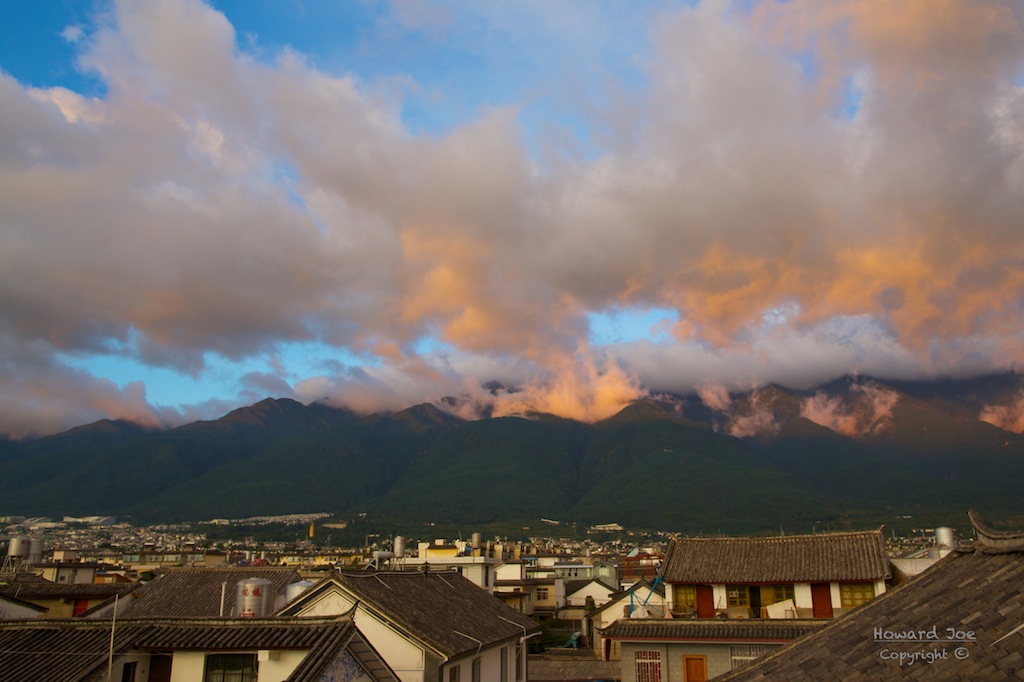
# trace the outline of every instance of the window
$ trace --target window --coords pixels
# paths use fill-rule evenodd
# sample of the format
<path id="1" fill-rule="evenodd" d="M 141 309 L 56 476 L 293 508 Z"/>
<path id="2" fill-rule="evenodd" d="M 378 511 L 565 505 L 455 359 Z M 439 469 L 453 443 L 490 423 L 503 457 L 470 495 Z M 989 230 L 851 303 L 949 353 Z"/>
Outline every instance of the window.
<path id="1" fill-rule="evenodd" d="M 774 593 L 772 603 L 775 603 L 787 600 L 795 600 L 795 592 L 794 585 L 777 585 L 773 586 Z"/>
<path id="2" fill-rule="evenodd" d="M 874 583 L 841 583 L 840 588 L 841 606 L 844 608 L 854 607 L 870 600 L 875 596 L 874 587 Z"/>
<path id="3" fill-rule="evenodd" d="M 764 645 L 732 645 L 730 648 L 731 668 L 735 669 L 752 661 L 772 651 L 775 647 Z"/>
<path id="4" fill-rule="evenodd" d="M 213 654 L 207 655 L 203 682 L 256 682 L 258 675 L 257 654 Z"/>
<path id="5" fill-rule="evenodd" d="M 455 665 L 449 669 L 448 682 L 460 682 L 461 676 L 461 665 Z"/>
<path id="6" fill-rule="evenodd" d="M 481 682 L 481 658 L 477 658 L 472 661 L 471 676 L 472 682 Z"/>
<path id="7" fill-rule="evenodd" d="M 508 682 L 508 647 L 502 647 L 500 650 L 500 682 Z"/>
<path id="8" fill-rule="evenodd" d="M 134 661 L 123 664 L 121 682 L 135 682 L 136 671 L 138 663 Z"/>
<path id="9" fill-rule="evenodd" d="M 749 606 L 749 590 L 747 586 L 743 585 L 727 586 L 727 602 L 729 607 L 740 607 Z"/>
<path id="10" fill-rule="evenodd" d="M 546 587 L 538 587 L 536 590 L 536 597 L 538 601 L 546 601 L 549 597 L 549 589 Z"/>
<path id="11" fill-rule="evenodd" d="M 661 656 L 660 651 L 639 650 L 635 652 L 636 682 L 661 682 Z"/>
<path id="12" fill-rule="evenodd" d="M 696 587 L 693 585 L 676 585 L 673 587 L 674 591 L 675 607 L 680 610 L 691 609 L 696 609 Z"/>
<path id="13" fill-rule="evenodd" d="M 523 655 L 524 643 L 517 643 L 515 650 L 515 678 L 516 682 L 522 682 L 523 678 Z"/>

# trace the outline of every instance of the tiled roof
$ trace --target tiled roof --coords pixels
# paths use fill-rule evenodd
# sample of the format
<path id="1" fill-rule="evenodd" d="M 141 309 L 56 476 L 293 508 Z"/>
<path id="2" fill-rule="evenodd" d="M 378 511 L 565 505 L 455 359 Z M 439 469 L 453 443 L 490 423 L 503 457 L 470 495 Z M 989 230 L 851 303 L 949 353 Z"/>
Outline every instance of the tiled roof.
<path id="1" fill-rule="evenodd" d="M 0 595 L 26 600 L 62 599 L 66 598 L 83 599 L 102 599 L 111 598 L 115 595 L 124 595 L 138 586 L 132 583 L 113 583 L 99 584 L 93 583 L 73 584 L 42 582 L 22 582 L 6 585 L 0 585 Z"/>
<path id="2" fill-rule="evenodd" d="M 49 610 L 48 608 L 43 606 L 14 597 L 13 597 L 0 593 L 0 600 L 28 609 L 43 613 Z"/>
<path id="3" fill-rule="evenodd" d="M 601 630 L 602 637 L 629 640 L 681 640 L 755 642 L 762 641 L 787 642 L 820 629 L 828 621 L 775 619 L 726 620 L 719 619 L 622 619 Z"/>
<path id="4" fill-rule="evenodd" d="M 562 660 L 554 660 L 537 655 L 530 655 L 529 660 L 529 678 L 531 682 L 580 682 L 596 680 L 616 680 L 621 679 L 621 666 L 619 661 L 606 661 L 582 658 L 569 658 Z"/>
<path id="5" fill-rule="evenodd" d="M 565 581 L 564 585 L 565 589 L 565 596 L 569 596 L 593 583 L 597 583 L 611 594 L 618 591 L 617 587 L 609 585 L 599 578 L 594 578 L 571 580 Z"/>
<path id="6" fill-rule="evenodd" d="M 881 530 L 872 531 L 773 537 L 739 538 L 682 538 L 671 541 L 663 569 L 663 580 L 672 583 L 741 583 L 870 581 L 888 579 L 891 575 Z"/>
<path id="7" fill-rule="evenodd" d="M 147 620 L 142 635 L 135 641 L 138 646 L 153 649 L 245 650 L 258 648 L 267 649 L 306 649 L 317 645 L 324 634 L 325 626 L 335 625 L 340 622 L 338 618 L 296 619 L 224 619 L 171 619 Z M 121 620 L 131 626 L 135 622 Z"/>
<path id="8" fill-rule="evenodd" d="M 751 665 L 716 679 L 752 681 L 788 680 L 863 682 L 888 679 L 923 680 L 1007 680 L 1024 678 L 1024 533 L 986 537 L 984 528 L 977 526 L 980 538 L 973 547 L 956 550 L 927 571 L 833 621 L 817 633 L 770 654 Z M 963 640 L 955 642 L 890 641 L 885 633 L 897 634 L 927 632 L 934 626 L 937 638 Z M 912 665 L 907 663 L 914 654 L 919 655 Z M 958 630 L 950 637 L 947 628 Z M 972 632 L 975 642 L 964 635 Z M 931 662 L 920 657 L 930 654 Z M 898 657 L 904 653 L 903 666 Z"/>
<path id="9" fill-rule="evenodd" d="M 389 571 L 334 574 L 333 579 L 368 606 L 447 657 L 452 658 L 477 650 L 479 646 L 488 646 L 517 637 L 538 629 L 537 624 L 508 606 L 454 571 Z"/>
<path id="10" fill-rule="evenodd" d="M 216 617 L 220 616 L 220 604 L 223 584 L 226 582 L 224 616 L 238 615 L 235 603 L 237 583 L 253 577 L 272 581 L 275 595 L 282 595 L 287 585 L 300 580 L 299 575 L 291 568 L 250 568 L 174 569 L 146 584 L 132 594 L 132 604 L 121 613 L 128 618 L 163 618 L 172 617 L 193 618 Z"/>
<path id="11" fill-rule="evenodd" d="M 350 652 L 378 681 L 397 681 L 396 677 L 367 643 L 350 620 L 342 618 L 288 619 L 217 619 L 188 620 L 148 620 L 118 621 L 115 628 L 114 651 L 118 656 L 130 651 L 163 650 L 230 650 L 289 649 L 310 651 L 306 657 L 285 682 L 318 682 L 342 648 L 348 646 Z M 0 622 L 0 677 L 1 681 L 72 682 L 97 679 L 105 672 L 111 640 L 111 620 L 68 620 Z"/>
<path id="12" fill-rule="evenodd" d="M 106 669 L 110 638 L 110 623 L 77 619 L 57 621 L 14 621 L 0 622 L 0 680 L 7 682 L 30 680 L 34 682 L 70 682 L 89 679 Z M 121 651 L 130 646 L 138 633 L 138 629 L 128 628 L 116 633 L 115 650 Z"/>

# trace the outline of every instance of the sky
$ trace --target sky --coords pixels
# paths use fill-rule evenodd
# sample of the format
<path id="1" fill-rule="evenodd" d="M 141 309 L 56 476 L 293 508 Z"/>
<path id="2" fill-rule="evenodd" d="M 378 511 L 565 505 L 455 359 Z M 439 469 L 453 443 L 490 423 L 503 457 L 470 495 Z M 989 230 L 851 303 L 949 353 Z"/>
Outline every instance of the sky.
<path id="1" fill-rule="evenodd" d="M 849 373 L 889 378 L 957 377 L 1020 369 L 1024 338 L 1024 2 L 934 0 L 644 1 L 242 0 L 3 0 L 0 28 L 0 434 L 22 439 L 109 417 L 163 427 L 213 417 L 270 395 L 378 412 L 459 395 L 461 416 L 545 411 L 590 422 L 609 416 L 633 399 L 661 391 L 688 393 L 710 384 L 738 392 L 775 382 L 799 389 Z"/>

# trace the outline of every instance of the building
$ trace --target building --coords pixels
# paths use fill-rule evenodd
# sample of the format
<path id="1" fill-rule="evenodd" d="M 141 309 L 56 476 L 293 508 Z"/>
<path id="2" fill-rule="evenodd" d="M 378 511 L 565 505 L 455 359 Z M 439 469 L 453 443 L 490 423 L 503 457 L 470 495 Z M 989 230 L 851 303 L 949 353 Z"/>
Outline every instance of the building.
<path id="1" fill-rule="evenodd" d="M 34 616 L 22 610 L 18 616 L 56 618 L 67 618 L 83 615 L 91 609 L 119 597 L 125 597 L 138 587 L 138 584 L 128 583 L 94 584 L 34 582 L 17 582 L 0 585 L 0 596 L 14 599 L 31 604 L 41 608 Z"/>
<path id="2" fill-rule="evenodd" d="M 625 590 L 613 594 L 607 602 L 588 613 L 585 620 L 584 635 L 592 645 L 598 657 L 610 661 L 620 661 L 620 641 L 612 639 L 604 639 L 602 632 L 618 620 L 631 617 L 635 613 L 645 617 L 664 618 L 669 609 L 666 601 L 664 585 L 659 582 L 656 586 L 644 579 L 631 585 Z"/>
<path id="3" fill-rule="evenodd" d="M 239 583 L 248 580 L 265 580 L 269 593 L 267 597 L 267 613 L 284 606 L 287 600 L 286 587 L 300 581 L 300 576 L 292 569 L 284 567 L 249 567 L 244 568 L 192 569 L 183 568 L 173 569 L 131 591 L 131 596 L 116 603 L 117 617 L 138 618 L 187 618 L 236 617 L 242 614 L 242 607 L 238 602 Z M 111 617 L 114 613 L 115 601 L 111 599 L 84 615 L 91 617 Z M 118 583 L 103 587 L 119 587 Z"/>
<path id="4" fill-rule="evenodd" d="M 622 618 L 600 632 L 602 640 L 615 646 L 620 653 L 622 682 L 703 682 L 728 672 L 824 626 L 826 621 L 755 619 L 740 620 L 718 619 L 638 619 Z"/>
<path id="5" fill-rule="evenodd" d="M 277 614 L 281 616 L 313 616 L 347 614 L 403 682 L 524 682 L 527 678 L 526 640 L 539 629 L 533 621 L 520 614 L 454 571 L 364 571 L 349 573 L 334 572 L 306 591 Z"/>
<path id="6" fill-rule="evenodd" d="M 125 682 L 199 682 L 212 679 L 245 682 L 320 682 L 328 679 L 367 682 L 397 682 L 395 675 L 349 619 L 339 618 L 318 619 L 262 619 L 134 620 L 115 622 L 108 620 L 41 620 L 18 622 L 0 622 L 0 679 L 40 682 L 93 682 L 104 679 Z"/>
<path id="7" fill-rule="evenodd" d="M 670 543 L 662 573 L 672 613 L 676 617 L 779 618 L 832 618 L 867 601 L 884 592 L 891 572 L 881 530 L 871 531 L 773 537 L 739 538 L 676 538 Z"/>
<path id="8" fill-rule="evenodd" d="M 659 680 L 703 680 L 726 673 L 820 627 L 830 619 L 884 593 L 891 572 L 881 530 L 796 536 L 741 538 L 682 538 L 671 541 L 662 567 L 667 613 L 658 613 L 657 607 L 647 614 L 631 612 L 632 618 L 620 619 L 598 631 L 602 657 L 611 658 L 619 650 L 623 682 Z M 636 615 L 660 616 L 659 620 L 636 619 Z"/>
<path id="9" fill-rule="evenodd" d="M 994 531 L 973 510 L 969 515 L 979 538 L 972 545 L 959 547 L 931 568 L 817 632 L 721 678 L 730 682 L 764 682 L 776 680 L 864 682 L 889 679 L 912 680 L 1007 680 L 1024 678 L 1024 531 Z"/>

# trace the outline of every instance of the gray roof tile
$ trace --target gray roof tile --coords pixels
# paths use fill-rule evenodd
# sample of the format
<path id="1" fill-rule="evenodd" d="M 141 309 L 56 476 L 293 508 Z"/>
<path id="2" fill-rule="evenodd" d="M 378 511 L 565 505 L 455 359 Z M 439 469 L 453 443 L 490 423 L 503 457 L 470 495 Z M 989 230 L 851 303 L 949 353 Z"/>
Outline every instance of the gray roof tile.
<path id="1" fill-rule="evenodd" d="M 731 538 L 679 538 L 671 541 L 663 569 L 663 580 L 672 583 L 741 583 L 871 581 L 889 578 L 891 574 L 881 531 L 873 531 L 773 537 Z"/>
<path id="2" fill-rule="evenodd" d="M 767 656 L 748 667 L 730 673 L 719 679 L 752 681 L 791 680 L 861 682 L 890 679 L 923 680 L 1003 680 L 1024 678 L 1024 627 L 1024 533 L 1007 533 L 987 538 L 984 527 L 977 524 L 979 539 L 973 546 L 961 548 L 915 578 L 836 619 L 820 631 Z M 946 628 L 974 632 L 976 642 L 883 641 L 876 641 L 876 627 L 890 633 L 927 632 L 934 628 L 940 639 L 949 639 Z M 941 656 L 929 663 L 920 660 L 900 666 L 898 653 Z"/>
<path id="3" fill-rule="evenodd" d="M 453 658 L 477 650 L 479 641 L 485 646 L 508 640 L 536 630 L 538 625 L 454 571 L 385 571 L 335 574 L 332 578 L 362 601 L 449 658 Z"/>
<path id="4" fill-rule="evenodd" d="M 219 617 L 222 586 L 226 582 L 224 616 L 236 615 L 236 587 L 239 582 L 251 578 L 260 578 L 272 581 L 275 595 L 283 595 L 286 586 L 301 579 L 292 568 L 261 568 L 173 569 L 132 593 L 132 604 L 122 612 L 126 618 L 164 618 L 171 617 L 194 618 Z"/>
<path id="5" fill-rule="evenodd" d="M 116 621 L 114 648 L 116 656 L 131 651 L 162 650 L 234 650 L 284 649 L 309 650 L 307 655 L 285 682 L 318 682 L 339 651 L 347 646 L 364 667 L 371 672 L 377 681 L 394 681 L 398 680 L 366 642 L 353 623 L 345 618 L 215 619 Z M 66 620 L 0 622 L 0 682 L 76 682 L 96 679 L 105 672 L 110 644 L 111 620 Z"/>
<path id="6" fill-rule="evenodd" d="M 762 642 L 787 642 L 822 628 L 828 621 L 767 619 L 734 620 L 712 619 L 622 619 L 601 630 L 602 637 L 623 640 L 664 640 Z"/>

